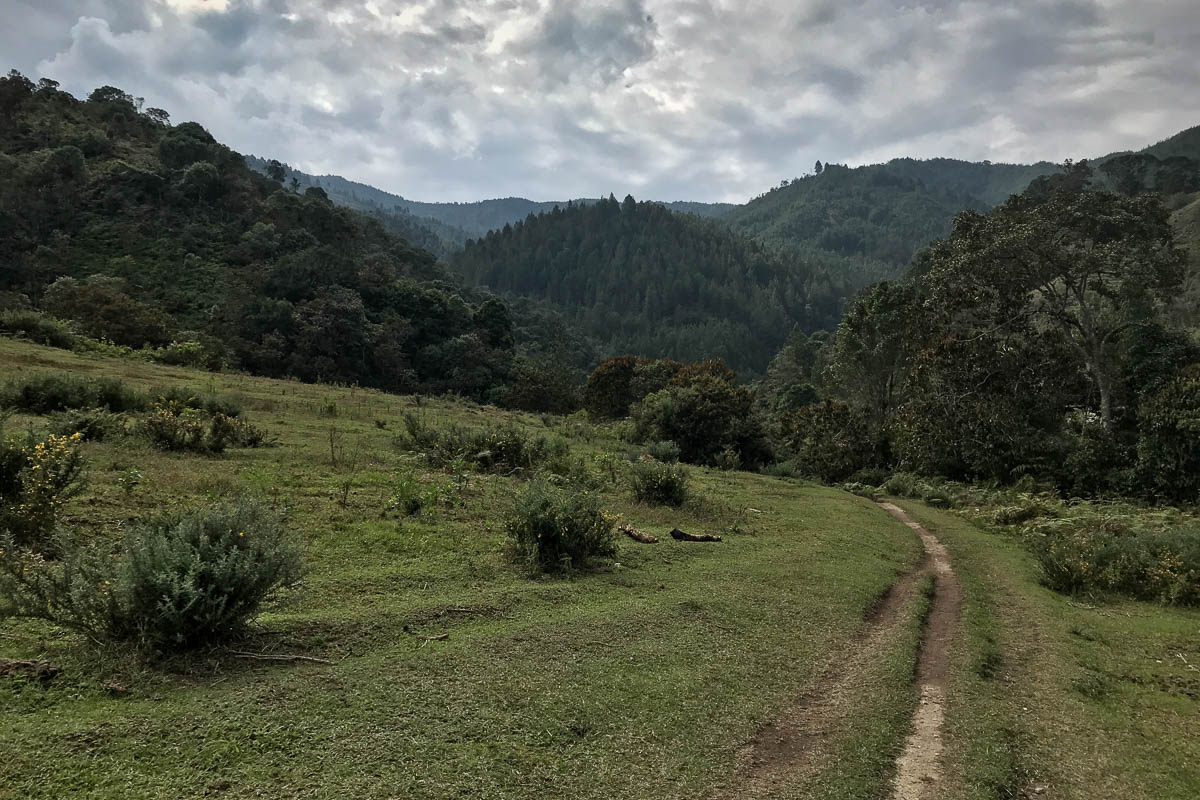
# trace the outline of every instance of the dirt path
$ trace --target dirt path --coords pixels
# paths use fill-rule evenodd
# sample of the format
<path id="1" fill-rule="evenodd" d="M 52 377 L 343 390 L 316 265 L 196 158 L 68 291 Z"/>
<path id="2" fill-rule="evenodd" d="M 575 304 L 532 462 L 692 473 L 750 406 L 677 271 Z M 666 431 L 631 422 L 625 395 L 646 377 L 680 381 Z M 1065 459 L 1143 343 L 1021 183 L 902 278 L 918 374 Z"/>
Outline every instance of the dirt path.
<path id="1" fill-rule="evenodd" d="M 962 595 L 944 546 L 893 504 L 881 503 L 883 509 L 913 529 L 922 539 L 925 553 L 920 565 L 899 578 L 866 617 L 864 628 L 853 645 L 823 666 L 817 677 L 778 719 L 764 726 L 739 755 L 736 775 L 723 796 L 742 798 L 770 798 L 797 786 L 817 771 L 853 709 L 850 703 L 853 687 L 890 638 L 898 633 L 921 577 L 934 574 L 936 589 L 918 663 L 917 676 L 922 698 L 914 715 L 914 728 L 897 763 L 894 800 L 922 800 L 933 795 L 939 777 L 937 761 L 941 750 L 941 728 L 948 649 L 956 628 Z"/>
<path id="2" fill-rule="evenodd" d="M 898 759 L 893 791 L 893 800 L 923 800 L 937 796 L 941 775 L 939 761 L 942 750 L 942 728 L 944 716 L 945 692 L 950 647 L 957 629 L 962 605 L 962 592 L 945 547 L 931 533 L 909 518 L 903 510 L 891 503 L 879 503 L 887 512 L 914 530 L 921 538 L 935 578 L 935 592 L 925 629 L 917 667 L 919 702 L 913 714 L 912 730 Z"/>

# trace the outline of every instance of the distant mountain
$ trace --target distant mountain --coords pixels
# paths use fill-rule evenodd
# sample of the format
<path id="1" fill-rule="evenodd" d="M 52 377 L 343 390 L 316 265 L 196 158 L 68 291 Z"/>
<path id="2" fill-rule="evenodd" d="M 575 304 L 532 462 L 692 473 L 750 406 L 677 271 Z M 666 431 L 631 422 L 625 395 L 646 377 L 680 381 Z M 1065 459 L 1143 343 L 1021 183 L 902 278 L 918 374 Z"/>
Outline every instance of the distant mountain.
<path id="1" fill-rule="evenodd" d="M 719 356 L 746 377 L 760 374 L 796 324 L 809 330 L 836 325 L 847 288 L 833 284 L 822 267 L 784 258 L 714 220 L 672 212 L 662 204 L 625 199 L 623 204 L 611 199 L 579 205 L 572 203 L 503 227 L 471 243 L 451 260 L 451 268 L 471 283 L 508 295 L 536 298 L 561 311 L 606 354 L 621 353 L 692 360 Z"/>
<path id="2" fill-rule="evenodd" d="M 446 203 L 417 201 L 335 175 L 311 175 L 285 165 L 288 181 L 294 176 L 301 187 L 316 186 L 322 188 L 335 203 L 378 214 L 408 216 L 413 227 L 426 228 L 453 251 L 461 248 L 468 238 L 476 237 L 514 222 L 564 206 L 569 202 L 579 205 L 595 202 L 595 198 L 579 198 L 569 201 L 531 201 L 517 196 L 464 203 Z M 733 208 L 733 204 L 674 201 L 661 204 L 674 211 L 706 217 L 715 217 Z M 265 174 L 267 161 L 257 156 L 247 156 L 247 163 L 257 171 Z"/>

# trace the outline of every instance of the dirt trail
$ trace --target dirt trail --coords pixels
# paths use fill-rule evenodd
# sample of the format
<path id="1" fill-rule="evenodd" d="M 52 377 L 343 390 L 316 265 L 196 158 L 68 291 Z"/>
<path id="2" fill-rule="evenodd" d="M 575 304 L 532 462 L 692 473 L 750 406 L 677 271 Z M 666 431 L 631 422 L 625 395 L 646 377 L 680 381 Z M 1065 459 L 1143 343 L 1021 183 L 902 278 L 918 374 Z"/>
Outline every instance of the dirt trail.
<path id="1" fill-rule="evenodd" d="M 953 570 L 947 550 L 931 533 L 909 518 L 903 510 L 891 503 L 879 503 L 887 512 L 910 527 L 921 537 L 927 558 L 931 560 L 935 581 L 935 592 L 925 629 L 917 667 L 919 702 L 914 712 L 912 730 L 898 759 L 892 800 L 923 800 L 937 796 L 941 775 L 939 761 L 942 750 L 942 730 L 950 646 L 958 626 L 962 603 L 962 590 Z"/>
<path id="2" fill-rule="evenodd" d="M 881 502 L 880 506 L 920 535 L 926 552 L 921 564 L 897 580 L 866 617 L 864 629 L 851 646 L 824 665 L 817 677 L 778 719 L 764 726 L 739 755 L 736 777 L 726 789 L 725 797 L 768 798 L 786 792 L 814 774 L 830 754 L 829 748 L 851 713 L 850 700 L 859 677 L 877 657 L 888 639 L 898 633 L 920 578 L 929 573 L 936 576 L 936 591 L 918 663 L 917 675 L 922 699 L 914 715 L 914 729 L 897 764 L 894 800 L 916 800 L 931 797 L 938 778 L 937 760 L 941 750 L 940 734 L 949 643 L 953 636 L 961 603 L 961 592 L 950 565 L 947 552 L 937 539 L 893 505 Z"/>

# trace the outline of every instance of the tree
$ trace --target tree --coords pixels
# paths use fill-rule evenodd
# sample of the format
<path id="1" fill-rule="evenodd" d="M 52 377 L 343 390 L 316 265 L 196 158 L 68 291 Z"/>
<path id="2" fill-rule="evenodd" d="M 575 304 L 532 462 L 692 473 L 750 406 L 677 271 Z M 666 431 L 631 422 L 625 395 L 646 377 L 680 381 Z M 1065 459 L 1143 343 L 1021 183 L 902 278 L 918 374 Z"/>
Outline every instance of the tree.
<path id="1" fill-rule="evenodd" d="M 818 175 L 822 173 L 824 168 L 822 162 L 818 159 L 815 163 L 814 169 L 814 173 Z"/>
<path id="2" fill-rule="evenodd" d="M 837 331 L 832 366 L 832 377 L 844 396 L 867 410 L 870 418 L 876 427 L 881 426 L 893 409 L 909 368 L 917 339 L 911 328 L 918 313 L 918 290 L 914 284 L 883 282 L 856 297 Z"/>
<path id="3" fill-rule="evenodd" d="M 954 309 L 956 323 L 983 337 L 1023 321 L 1058 332 L 1070 346 L 1090 378 L 1099 399 L 1099 410 L 1105 429 L 1111 429 L 1118 363 L 1115 354 L 1121 333 L 1179 288 L 1184 276 L 1185 254 L 1174 247 L 1167 212 L 1155 196 L 1128 198 L 1105 192 L 1057 191 L 1044 203 L 1016 195 L 990 215 L 965 212 L 956 219 L 952 235 L 931 247 L 928 277 L 932 307 Z"/>
<path id="4" fill-rule="evenodd" d="M 272 159 L 267 162 L 266 169 L 266 175 L 273 180 L 281 183 L 287 178 L 287 172 L 285 167 L 279 160 Z"/>

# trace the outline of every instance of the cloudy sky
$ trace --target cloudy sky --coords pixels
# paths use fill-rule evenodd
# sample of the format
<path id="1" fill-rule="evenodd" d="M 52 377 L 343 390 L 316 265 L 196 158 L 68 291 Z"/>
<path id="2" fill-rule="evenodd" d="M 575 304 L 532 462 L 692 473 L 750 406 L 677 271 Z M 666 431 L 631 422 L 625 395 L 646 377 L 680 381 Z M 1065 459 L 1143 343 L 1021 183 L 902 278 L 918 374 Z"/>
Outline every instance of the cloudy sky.
<path id="1" fill-rule="evenodd" d="M 52 77 L 78 96 L 109 83 L 170 111 L 174 122 L 196 119 L 238 151 L 279 158 L 309 172 L 339 174 L 420 200 L 469 200 L 511 195 L 542 199 L 632 193 L 640 199 L 742 200 L 811 169 L 815 159 L 858 164 L 904 155 L 1009 161 L 1062 160 L 1145 146 L 1200 121 L 1200 3 L 1195 0 L 1029 0 L 958 2 L 951 0 L 236 0 L 0 0 L 6 22 L 0 33 L 0 53 L 30 78 Z"/>

